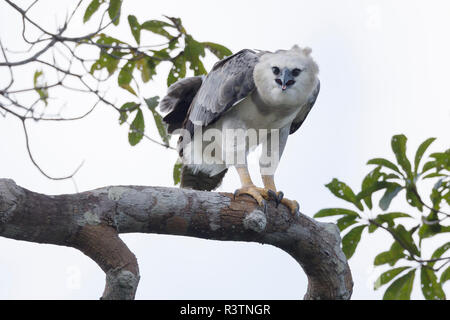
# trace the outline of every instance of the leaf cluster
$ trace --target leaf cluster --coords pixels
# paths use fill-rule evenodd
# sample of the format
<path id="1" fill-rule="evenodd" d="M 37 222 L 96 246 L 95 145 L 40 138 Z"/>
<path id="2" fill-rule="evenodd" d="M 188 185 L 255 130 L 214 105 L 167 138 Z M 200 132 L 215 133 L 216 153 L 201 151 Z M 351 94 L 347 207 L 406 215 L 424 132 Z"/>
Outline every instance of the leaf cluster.
<path id="1" fill-rule="evenodd" d="M 379 289 L 382 285 L 390 284 L 384 295 L 384 299 L 409 299 L 413 286 L 416 271 L 420 273 L 420 278 L 422 293 L 426 299 L 446 299 L 442 286 L 449 279 L 450 271 L 450 242 L 446 242 L 435 249 L 429 258 L 422 250 L 424 240 L 450 232 L 450 227 L 447 222 L 449 217 L 448 209 L 450 205 L 450 150 L 430 154 L 429 159 L 422 165 L 424 154 L 436 138 L 426 139 L 416 150 L 413 162 L 408 158 L 406 151 L 407 136 L 401 134 L 391 137 L 391 147 L 396 161 L 380 158 L 370 159 L 367 164 L 375 167 L 363 178 L 360 191 L 356 193 L 345 183 L 335 178 L 326 187 L 337 197 L 351 204 L 355 209 L 329 208 L 320 210 L 314 217 L 340 216 L 336 222 L 343 235 L 342 242 L 343 251 L 348 259 L 352 257 L 365 231 L 370 234 L 378 230 L 386 231 L 394 241 L 389 249 L 378 254 L 373 262 L 375 266 L 389 266 L 388 270 L 382 273 L 375 282 L 374 288 Z M 394 198 L 402 196 L 406 202 L 409 212 L 387 212 Z M 418 185 L 425 181 L 431 181 L 433 186 L 429 192 L 429 202 L 423 199 L 418 190 Z M 377 192 L 381 195 L 378 202 L 379 211 L 373 206 L 373 197 Z M 365 213 L 367 209 L 371 214 Z"/>

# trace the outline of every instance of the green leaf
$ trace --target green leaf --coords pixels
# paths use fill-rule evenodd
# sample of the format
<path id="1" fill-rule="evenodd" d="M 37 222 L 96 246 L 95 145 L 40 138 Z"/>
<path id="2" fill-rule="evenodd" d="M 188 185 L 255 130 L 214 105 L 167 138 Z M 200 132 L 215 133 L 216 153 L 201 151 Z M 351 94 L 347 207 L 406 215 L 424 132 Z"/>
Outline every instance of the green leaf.
<path id="1" fill-rule="evenodd" d="M 402 174 L 400 170 L 395 164 L 388 160 L 383 158 L 375 158 L 368 161 L 367 164 L 371 164 L 375 165 L 382 166 L 389 168 L 401 174 Z"/>
<path id="2" fill-rule="evenodd" d="M 49 96 L 47 87 L 46 89 L 47 84 L 43 73 L 43 71 L 35 71 L 33 79 L 34 86 L 34 90 L 37 92 L 40 98 L 45 104 L 46 106 L 48 105 L 48 101 L 47 100 Z"/>
<path id="3" fill-rule="evenodd" d="M 159 96 L 155 96 L 153 97 L 152 97 L 145 99 L 145 101 L 147 105 L 150 110 L 155 110 L 159 103 Z"/>
<path id="4" fill-rule="evenodd" d="M 419 228 L 421 224 L 417 224 L 417 225 L 410 229 L 409 232 L 412 236 Z"/>
<path id="5" fill-rule="evenodd" d="M 435 223 L 431 224 L 424 224 L 420 227 L 419 232 L 419 236 L 421 240 L 432 237 L 433 236 L 440 233 L 445 233 L 450 232 L 450 226 L 443 226 L 439 223 Z M 424 218 L 431 222 L 435 220 L 429 220 L 428 218 Z"/>
<path id="6" fill-rule="evenodd" d="M 427 300 L 445 300 L 445 294 L 440 283 L 438 282 L 434 271 L 430 268 L 426 266 L 421 266 L 421 286 L 422 292 L 424 296 Z"/>
<path id="7" fill-rule="evenodd" d="M 405 267 L 400 267 L 391 269 L 381 274 L 377 280 L 375 282 L 374 286 L 374 290 L 378 290 L 383 285 L 388 283 L 398 275 L 405 270 L 412 268 L 407 266 Z"/>
<path id="8" fill-rule="evenodd" d="M 425 172 L 430 170 L 434 168 L 436 168 L 437 164 L 437 162 L 433 160 L 431 161 L 429 161 L 425 163 L 422 169 L 422 173 L 421 174 L 425 173 Z"/>
<path id="9" fill-rule="evenodd" d="M 422 212 L 423 208 L 423 205 L 421 200 L 413 190 L 414 189 L 411 189 L 416 187 L 414 186 L 407 188 L 406 195 L 406 199 L 409 205 L 410 205 L 417 208 Z"/>
<path id="10" fill-rule="evenodd" d="M 415 254 L 416 256 L 420 256 L 420 252 L 416 245 L 415 244 L 411 233 L 407 231 L 403 225 L 399 225 L 395 228 L 390 228 L 391 232 L 392 232 L 396 235 L 397 239 L 396 239 L 400 244 L 403 247 L 411 253 Z"/>
<path id="11" fill-rule="evenodd" d="M 137 95 L 133 88 L 130 85 L 132 78 L 133 71 L 135 67 L 136 63 L 133 61 L 128 61 L 122 68 L 118 76 L 118 82 L 119 86 L 126 90 L 135 95 Z"/>
<path id="12" fill-rule="evenodd" d="M 379 203 L 379 207 L 384 211 L 388 209 L 393 199 L 404 187 L 397 183 L 391 183 L 380 200 Z"/>
<path id="13" fill-rule="evenodd" d="M 193 61 L 198 60 L 200 56 L 204 57 L 205 55 L 204 46 L 202 43 L 195 41 L 191 35 L 187 35 L 185 41 L 186 42 L 185 47 L 185 56 L 188 61 Z"/>
<path id="14" fill-rule="evenodd" d="M 415 270 L 410 271 L 410 272 L 394 281 L 388 288 L 383 296 L 383 300 L 410 300 L 410 297 L 414 281 L 415 275 Z"/>
<path id="15" fill-rule="evenodd" d="M 450 232 L 450 226 L 444 226 L 439 223 L 439 219 L 438 215 L 435 211 L 431 211 L 427 217 L 422 217 L 423 223 L 420 228 L 418 233 L 421 240 L 431 237 L 439 233 L 443 233 Z"/>
<path id="16" fill-rule="evenodd" d="M 168 48 L 164 48 L 166 49 L 156 50 L 151 50 L 153 53 L 153 57 L 160 59 L 166 60 L 168 61 L 172 60 L 172 59 L 168 51 Z"/>
<path id="17" fill-rule="evenodd" d="M 170 38 L 169 43 L 167 48 L 170 50 L 176 50 L 174 49 L 178 48 L 179 40 L 181 38 L 175 37 L 171 39 Z"/>
<path id="18" fill-rule="evenodd" d="M 88 6 L 83 17 L 83 23 L 86 23 L 91 17 L 98 9 L 101 3 L 100 0 L 93 0 Z"/>
<path id="19" fill-rule="evenodd" d="M 435 158 L 437 171 L 444 169 L 448 171 L 450 171 L 450 149 L 449 149 L 444 152 L 440 153 L 434 153 L 430 155 L 430 157 Z"/>
<path id="20" fill-rule="evenodd" d="M 200 57 L 204 57 L 205 55 L 204 45 L 201 43 L 193 39 L 191 35 L 186 35 L 184 53 L 186 60 L 190 62 L 190 69 L 194 71 L 194 75 L 200 75 L 208 73 L 204 67 L 202 62 L 200 61 Z"/>
<path id="21" fill-rule="evenodd" d="M 200 60 L 196 60 L 198 61 L 192 62 L 191 60 L 189 68 L 194 71 L 194 75 L 197 76 L 207 74 L 207 72 L 203 64 Z"/>
<path id="22" fill-rule="evenodd" d="M 119 123 L 120 125 L 127 121 L 128 117 L 128 113 L 132 112 L 137 109 L 140 105 L 140 104 L 133 102 L 127 102 L 121 106 L 120 111 Z"/>
<path id="23" fill-rule="evenodd" d="M 93 63 L 91 67 L 90 72 L 92 74 L 96 71 L 106 68 L 110 77 L 117 69 L 118 65 L 120 61 L 119 57 L 123 55 L 124 54 L 115 50 L 110 54 L 105 51 L 101 51 L 99 59 L 94 63 Z"/>
<path id="24" fill-rule="evenodd" d="M 436 140 L 436 138 L 430 138 L 426 140 L 419 146 L 415 156 L 414 167 L 414 173 L 417 174 L 419 165 L 422 158 L 427 149 L 431 144 L 432 142 Z"/>
<path id="25" fill-rule="evenodd" d="M 186 75 L 186 61 L 184 56 L 183 55 L 179 55 L 173 60 L 173 64 L 171 69 L 170 70 L 167 80 L 167 85 L 168 87 L 174 83 L 178 80 L 185 77 Z"/>
<path id="26" fill-rule="evenodd" d="M 219 44 L 210 42 L 202 42 L 203 45 L 215 55 L 220 59 L 222 59 L 228 56 L 232 55 L 232 52 L 227 48 Z"/>
<path id="27" fill-rule="evenodd" d="M 342 199 L 352 203 L 360 210 L 362 211 L 364 209 L 360 201 L 356 197 L 352 189 L 343 182 L 339 181 L 338 179 L 334 178 L 329 184 L 325 185 L 335 196 Z"/>
<path id="28" fill-rule="evenodd" d="M 363 199 L 366 203 L 368 205 L 369 209 L 372 209 L 372 202 L 371 197 L 373 193 L 383 189 L 385 189 L 389 188 L 392 184 L 392 183 L 386 181 L 382 181 L 374 182 L 370 185 L 364 185 L 364 180 L 363 183 L 363 187 L 360 193 L 357 194 L 356 197 L 357 200 Z"/>
<path id="29" fill-rule="evenodd" d="M 444 271 L 443 272 L 440 277 L 440 281 L 441 285 L 445 283 L 446 281 L 450 280 L 450 266 Z"/>
<path id="30" fill-rule="evenodd" d="M 128 136 L 129 141 L 130 145 L 134 146 L 139 143 L 142 139 L 144 134 L 145 126 L 143 114 L 141 109 L 139 109 L 134 120 L 133 121 L 130 126 L 130 130 Z"/>
<path id="31" fill-rule="evenodd" d="M 435 172 L 433 173 L 431 173 L 423 177 L 423 179 L 426 179 L 440 177 L 446 177 L 447 175 Z"/>
<path id="32" fill-rule="evenodd" d="M 368 190 L 376 183 L 381 175 L 380 172 L 381 166 L 378 166 L 368 174 L 365 177 L 362 182 L 361 188 L 361 192 L 357 194 L 357 198 L 359 199 L 363 199 L 369 209 L 372 209 L 372 193 L 374 192 L 369 192 L 366 196 L 362 195 L 363 191 Z"/>
<path id="33" fill-rule="evenodd" d="M 368 174 L 366 176 L 363 180 L 362 183 L 361 188 L 361 192 L 357 194 L 357 199 L 363 199 L 369 209 L 372 209 L 372 193 L 376 191 L 374 187 L 374 185 L 376 185 L 378 181 L 381 176 L 380 169 L 381 171 L 381 166 L 378 166 Z"/>
<path id="34" fill-rule="evenodd" d="M 378 228 L 378 226 L 374 224 L 370 223 L 368 226 L 368 232 L 371 233 L 375 232 Z"/>
<path id="35" fill-rule="evenodd" d="M 395 265 L 397 261 L 405 257 L 405 254 L 403 253 L 404 249 L 397 241 L 394 241 L 389 250 L 381 253 L 376 256 L 374 260 L 374 265 L 377 266 L 385 264 L 390 264 L 388 265 L 394 266 Z"/>
<path id="36" fill-rule="evenodd" d="M 406 213 L 398 212 L 391 212 L 393 213 L 381 214 L 376 217 L 379 218 L 381 222 L 388 222 L 389 227 L 394 225 L 394 219 L 407 217 L 408 218 L 413 218 L 412 216 Z"/>
<path id="37" fill-rule="evenodd" d="M 150 20 L 145 22 L 141 24 L 141 29 L 153 32 L 154 33 L 165 37 L 172 40 L 173 36 L 163 28 L 168 27 L 173 27 L 173 26 L 165 22 L 157 20 Z"/>
<path id="38" fill-rule="evenodd" d="M 128 20 L 131 32 L 133 36 L 137 43 L 138 44 L 140 44 L 140 37 L 141 27 L 137 19 L 134 15 L 129 15 L 128 18 Z"/>
<path id="39" fill-rule="evenodd" d="M 110 0 L 108 11 L 109 16 L 114 25 L 118 26 L 120 19 L 120 13 L 122 2 L 122 0 Z"/>
<path id="40" fill-rule="evenodd" d="M 144 57 L 136 61 L 136 65 L 137 69 L 141 72 L 141 77 L 143 82 L 147 82 L 153 78 L 153 77 L 156 73 L 156 64 L 152 58 L 148 57 Z"/>
<path id="41" fill-rule="evenodd" d="M 349 259 L 350 259 L 354 253 L 359 242 L 361 238 L 361 235 L 363 231 L 367 226 L 368 225 L 361 225 L 363 226 L 358 226 L 349 231 L 342 239 L 342 249 L 348 260 Z"/>
<path id="42" fill-rule="evenodd" d="M 357 217 L 355 216 L 345 216 L 337 220 L 337 225 L 339 229 L 341 232 L 347 228 L 348 227 L 358 222 L 356 220 Z"/>
<path id="43" fill-rule="evenodd" d="M 450 242 L 448 242 L 444 244 L 436 249 L 433 253 L 430 259 L 432 259 L 431 260 L 440 258 L 446 251 L 450 249 Z M 429 266 L 434 266 L 436 262 L 431 262 L 430 261 Z"/>
<path id="44" fill-rule="evenodd" d="M 407 176 L 407 177 L 412 178 L 411 165 L 406 155 L 406 143 L 407 139 L 406 136 L 401 134 L 402 135 L 396 135 L 392 137 L 391 144 L 392 149 L 396 157 L 397 161 L 398 164 L 402 167 L 405 172 Z"/>
<path id="45" fill-rule="evenodd" d="M 440 178 L 435 184 L 430 195 L 430 200 L 432 201 L 434 209 L 438 210 L 440 209 L 440 205 L 443 198 L 443 192 L 450 189 L 449 188 L 446 183 L 450 183 L 450 181 L 448 182 L 444 181 L 444 178 Z"/>
<path id="46" fill-rule="evenodd" d="M 346 209 L 340 208 L 326 208 L 328 209 L 323 209 L 316 213 L 314 216 L 316 218 L 331 216 L 338 215 L 344 215 L 358 217 L 360 218 L 359 214 L 354 211 Z"/>
<path id="47" fill-rule="evenodd" d="M 393 213 L 381 214 L 379 215 L 373 220 L 379 224 L 382 224 L 386 222 L 388 225 L 388 227 L 393 227 L 394 225 L 394 220 L 397 218 L 401 218 L 405 217 L 412 218 L 409 214 L 398 212 L 391 212 Z M 369 232 L 371 233 L 376 230 L 378 226 L 374 224 L 370 224 L 369 228 Z"/>
<path id="48" fill-rule="evenodd" d="M 170 136 L 167 131 L 167 127 L 165 123 L 163 122 L 162 117 L 156 110 L 157 105 L 158 106 L 159 102 L 159 98 L 160 97 L 156 96 L 151 98 L 145 99 L 145 101 L 150 111 L 152 112 L 157 129 L 160 136 L 166 146 L 169 146 L 170 138 Z"/>
<path id="49" fill-rule="evenodd" d="M 38 84 L 38 80 L 42 75 L 43 77 L 43 71 L 35 71 L 33 79 L 34 86 L 37 86 Z"/>
<path id="50" fill-rule="evenodd" d="M 182 163 L 177 161 L 174 166 L 173 171 L 173 175 L 174 185 L 178 185 L 181 181 L 181 175 Z"/>
<path id="51" fill-rule="evenodd" d="M 389 174 L 387 174 L 383 176 L 384 180 L 395 179 L 401 179 L 401 177 L 393 173 Z"/>
<path id="52" fill-rule="evenodd" d="M 111 45 L 125 44 L 124 42 L 119 40 L 116 38 L 108 36 L 102 33 L 103 34 L 99 34 L 96 43 L 100 44 Z"/>

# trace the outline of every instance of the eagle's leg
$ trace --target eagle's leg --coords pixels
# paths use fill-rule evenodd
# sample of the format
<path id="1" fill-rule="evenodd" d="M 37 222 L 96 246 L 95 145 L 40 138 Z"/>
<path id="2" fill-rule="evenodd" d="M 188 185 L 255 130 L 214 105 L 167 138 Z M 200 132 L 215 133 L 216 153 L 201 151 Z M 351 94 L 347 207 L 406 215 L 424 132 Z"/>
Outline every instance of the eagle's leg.
<path id="1" fill-rule="evenodd" d="M 299 205 L 297 201 L 284 198 L 284 193 L 281 191 L 275 191 L 277 190 L 275 186 L 274 180 L 274 176 L 272 175 L 266 175 L 262 174 L 262 178 L 264 185 L 264 186 L 267 191 L 270 198 L 276 202 L 276 206 L 277 208 L 280 203 L 284 205 L 289 209 L 291 213 L 295 215 L 299 215 Z"/>
<path id="2" fill-rule="evenodd" d="M 267 191 L 269 198 L 275 201 L 276 203 L 276 208 L 280 204 L 282 199 L 284 195 L 282 191 L 277 192 L 276 189 L 274 181 L 274 175 L 265 175 L 263 174 L 261 175 L 264 186 L 264 187 Z"/>
<path id="3" fill-rule="evenodd" d="M 274 174 L 278 166 L 279 161 L 284 150 L 290 131 L 290 125 L 286 126 L 277 131 L 271 130 L 263 141 L 263 151 L 260 160 L 260 170 L 265 189 L 266 189 L 270 199 L 275 201 L 277 208 L 280 203 L 286 206 L 292 214 L 297 215 L 299 214 L 299 205 L 297 201 L 284 198 L 284 195 L 282 191 L 277 191 L 274 181 Z"/>
<path id="4" fill-rule="evenodd" d="M 262 207 L 266 211 L 267 205 L 265 199 L 269 199 L 270 197 L 266 189 L 256 187 L 251 179 L 247 166 L 240 166 L 235 168 L 239 175 L 241 182 L 242 187 L 234 192 L 234 197 L 239 196 L 243 194 L 246 194 L 252 197 L 257 201 L 258 205 Z"/>

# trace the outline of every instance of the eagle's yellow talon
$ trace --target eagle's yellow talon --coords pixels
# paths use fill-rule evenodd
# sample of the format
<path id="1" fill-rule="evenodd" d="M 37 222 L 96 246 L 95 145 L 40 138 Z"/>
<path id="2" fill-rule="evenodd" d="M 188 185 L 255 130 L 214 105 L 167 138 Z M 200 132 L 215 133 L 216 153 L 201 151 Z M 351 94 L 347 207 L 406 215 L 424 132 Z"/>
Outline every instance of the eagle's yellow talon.
<path id="1" fill-rule="evenodd" d="M 280 203 L 286 206 L 294 216 L 298 216 L 300 213 L 299 209 L 299 205 L 297 201 L 293 200 L 289 200 L 289 199 L 284 198 L 282 199 L 281 199 Z"/>
<path id="2" fill-rule="evenodd" d="M 249 195 L 257 201 L 258 205 L 264 208 L 267 206 L 267 205 L 264 199 L 269 199 L 269 191 L 265 189 L 257 187 L 253 185 L 249 185 L 251 186 L 245 186 L 241 188 L 236 190 L 234 193 L 234 198 L 235 198 L 243 194 Z"/>

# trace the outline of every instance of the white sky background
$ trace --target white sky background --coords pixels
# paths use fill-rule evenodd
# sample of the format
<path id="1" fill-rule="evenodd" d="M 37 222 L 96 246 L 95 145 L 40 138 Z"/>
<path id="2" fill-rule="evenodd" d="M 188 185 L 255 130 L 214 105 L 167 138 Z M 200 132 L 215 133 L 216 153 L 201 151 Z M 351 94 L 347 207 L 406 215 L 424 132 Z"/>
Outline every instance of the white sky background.
<path id="1" fill-rule="evenodd" d="M 323 186 L 336 176 L 358 191 L 363 177 L 370 170 L 365 164 L 368 159 L 381 156 L 391 158 L 390 137 L 401 132 L 407 135 L 410 153 L 426 138 L 433 136 L 439 139 L 431 146 L 434 151 L 448 149 L 450 133 L 449 80 L 450 70 L 449 15 L 450 3 L 446 1 L 243 1 L 149 1 L 125 0 L 121 26 L 113 35 L 132 40 L 125 16 L 135 14 L 141 22 L 167 15 L 181 17 L 185 27 L 197 40 L 219 42 L 235 52 L 243 48 L 288 49 L 294 44 L 310 46 L 320 68 L 321 92 L 315 106 L 301 129 L 290 138 L 276 176 L 277 185 L 287 197 L 299 200 L 302 212 L 311 216 L 323 207 L 350 206 L 336 198 Z M 141 280 L 137 294 L 137 299 L 300 299 L 306 291 L 307 279 L 297 263 L 285 253 L 271 246 L 250 243 L 220 242 L 168 236 L 130 234 L 120 236 L 136 255 L 140 265 Z M 58 123 L 30 125 L 31 146 L 36 159 L 49 174 L 59 176 L 69 173 L 84 159 L 85 164 L 75 178 L 79 191 L 110 185 L 149 185 L 172 186 L 172 168 L 177 155 L 145 140 L 136 147 L 128 146 L 126 127 L 119 127 L 116 111 L 101 105 L 88 118 L 75 123 Z M 98 299 L 104 287 L 104 274 L 94 262 L 74 249 L 16 241 L 0 238 L 0 299 Z M 72 181 L 53 182 L 43 177 L 31 163 L 26 154 L 23 133 L 19 122 L 12 117 L 0 118 L 0 177 L 13 179 L 27 189 L 48 194 L 75 193 Z M 380 231 L 363 239 L 350 263 L 355 283 L 353 299 L 380 299 L 384 290 L 372 291 L 373 282 L 384 269 L 372 267 L 374 255 L 389 248 L 392 240 Z M 0 1 L 0 38 L 7 48 L 20 49 L 21 19 Z M 72 8 L 76 1 L 43 1 L 30 13 L 51 30 L 64 19 L 66 8 Z M 67 95 L 66 115 L 78 114 L 88 109 L 92 100 L 79 95 Z M 166 68 L 162 68 L 156 81 L 141 88 L 142 96 L 165 95 Z M 17 72 L 19 87 L 31 86 L 34 69 L 19 68 Z M 237 174 L 230 170 L 220 191 L 233 191 L 240 185 Z M 127 91 L 114 88 L 110 95 L 118 105 L 133 99 Z M 411 212 L 400 196 L 390 209 Z M 82 17 L 77 17 L 71 29 L 83 34 Z M 146 114 L 148 133 L 156 138 L 150 114 Z M 143 36 L 141 44 L 152 44 L 162 39 Z M 255 160 L 251 170 L 255 181 L 260 181 Z M 207 61 L 208 71 L 215 61 L 211 56 Z M 0 86 L 8 75 L 1 70 Z M 416 287 L 412 298 L 423 297 Z M 30 1 L 15 1 L 25 8 Z"/>

